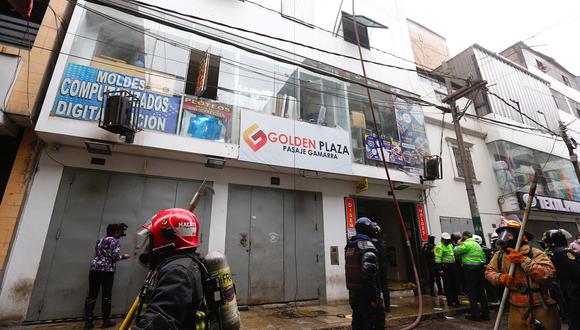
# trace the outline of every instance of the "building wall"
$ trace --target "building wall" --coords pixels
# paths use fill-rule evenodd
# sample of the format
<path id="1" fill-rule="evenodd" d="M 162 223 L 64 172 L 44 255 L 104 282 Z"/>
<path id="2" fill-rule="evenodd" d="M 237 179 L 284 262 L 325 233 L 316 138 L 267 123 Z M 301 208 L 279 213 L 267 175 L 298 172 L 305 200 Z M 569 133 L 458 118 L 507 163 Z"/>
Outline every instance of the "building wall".
<path id="1" fill-rule="evenodd" d="M 427 70 L 432 70 L 440 66 L 442 62 L 449 59 L 449 51 L 447 46 L 446 39 L 423 26 L 411 20 L 407 20 L 412 49 L 417 67 Z"/>
<path id="2" fill-rule="evenodd" d="M 38 139 L 33 130 L 27 130 L 22 139 L 18 150 L 0 206 L 0 280 L 5 269 L 5 261 L 8 254 L 13 235 L 19 216 L 21 207 L 24 202 L 28 185 L 34 174 L 34 169 L 37 152 L 37 147 Z"/>
<path id="3" fill-rule="evenodd" d="M 63 32 L 66 28 L 61 20 L 67 21 L 67 12 L 71 6 L 69 2 L 65 0 L 51 0 L 45 14 L 40 28 L 33 45 L 33 48 L 29 51 L 6 45 L 0 45 L 0 53 L 14 55 L 20 57 L 20 66 L 5 112 L 12 113 L 29 117 L 37 99 L 44 96 L 39 95 L 41 84 L 50 65 L 54 50 L 62 40 L 63 36 Z"/>
<path id="4" fill-rule="evenodd" d="M 429 222 L 430 234 L 436 236 L 438 242 L 441 232 L 441 217 L 467 218 L 471 220 L 471 215 L 464 180 L 457 176 L 456 165 L 451 146 L 456 144 L 456 136 L 450 113 L 446 114 L 442 122 L 443 115 L 440 110 L 430 107 L 424 110 L 426 118 L 426 128 L 432 154 L 441 155 L 443 164 L 442 179 L 429 182 L 429 187 L 425 193 L 425 200 Z M 474 187 L 482 222 L 486 242 L 490 242 L 487 235 L 493 231 L 493 226 L 497 224 L 500 213 L 497 201 L 497 186 L 491 160 L 487 149 L 485 127 L 478 121 L 465 115 L 461 121 L 464 134 L 464 140 L 470 151 L 476 178 Z M 443 84 L 421 78 L 421 89 L 425 99 L 435 103 L 440 102 L 434 94 L 434 90 L 446 93 Z M 474 105 L 468 105 L 468 99 L 462 99 L 458 101 L 458 108 L 463 109 L 467 106 L 466 114 L 475 115 Z"/>
<path id="5" fill-rule="evenodd" d="M 551 77 L 564 85 L 563 75 L 567 78 L 570 87 L 578 91 L 580 90 L 580 89 L 576 83 L 575 76 L 574 76 L 555 65 L 551 62 L 545 59 L 545 58 L 526 49 L 522 49 L 523 56 L 527 64 L 528 69 L 532 72 L 532 68 L 537 69 Z M 536 61 L 540 61 L 544 66 L 545 70 L 540 70 L 538 66 Z"/>
<path id="6" fill-rule="evenodd" d="M 106 166 L 90 165 L 90 155 L 85 150 L 71 147 L 44 149 L 19 225 L 0 294 L 0 304 L 4 307 L 0 311 L 0 321 L 21 321 L 26 314 L 33 284 L 36 277 L 63 169 L 62 165 L 145 175 L 191 179 L 201 179 L 206 178 L 214 183 L 216 194 L 213 199 L 212 214 L 209 237 L 209 249 L 225 252 L 225 233 L 228 199 L 228 184 L 239 184 L 256 186 L 271 187 L 270 176 L 274 175 L 280 177 L 281 184 L 275 188 L 322 192 L 324 238 L 324 255 L 326 284 L 325 299 L 327 303 L 345 302 L 348 297 L 344 280 L 344 247 L 346 242 L 344 198 L 353 195 L 388 199 L 384 185 L 371 182 L 369 190 L 356 195 L 354 181 L 333 179 L 322 176 L 318 178 L 307 178 L 269 171 L 235 168 L 227 166 L 223 170 L 209 169 L 198 163 L 180 161 L 115 153 L 111 156 L 107 156 Z M 416 189 L 407 189 L 396 192 L 401 201 L 418 202 L 421 198 L 421 191 Z M 330 246 L 339 246 L 339 265 L 330 265 Z"/>

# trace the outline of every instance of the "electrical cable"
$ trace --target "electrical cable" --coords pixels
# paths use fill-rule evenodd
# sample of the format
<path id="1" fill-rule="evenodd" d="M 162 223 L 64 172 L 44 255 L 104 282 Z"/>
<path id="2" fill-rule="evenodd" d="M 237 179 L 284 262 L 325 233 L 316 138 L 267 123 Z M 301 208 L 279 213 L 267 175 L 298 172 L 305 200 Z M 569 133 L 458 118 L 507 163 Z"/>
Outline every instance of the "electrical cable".
<path id="1" fill-rule="evenodd" d="M 540 127 L 543 128 L 550 133 L 554 135 L 559 135 L 550 129 L 541 124 L 534 119 L 532 118 L 528 115 L 524 113 L 519 109 L 508 102 L 503 98 L 495 93 L 490 91 L 489 89 L 486 89 L 486 92 L 491 95 L 497 98 L 505 104 L 519 113 L 530 120 L 530 121 L 534 123 Z"/>
<path id="2" fill-rule="evenodd" d="M 431 74 L 442 77 L 448 77 L 454 79 L 465 81 L 469 80 L 464 78 L 445 74 L 441 73 L 434 73 L 435 68 L 428 67 L 417 62 L 389 52 L 382 49 L 370 46 L 370 49 L 380 52 L 393 57 L 410 63 L 417 67 L 423 68 L 423 70 L 427 71 Z M 262 8 L 269 11 L 278 14 L 282 13 L 277 11 L 250 0 L 244 0 L 244 2 L 249 3 Z M 308 23 L 307 25 L 325 32 L 330 34 L 334 36 L 338 35 L 335 32 L 313 24 Z M 342 7 L 342 0 L 339 6 L 339 15 L 337 15 L 337 19 L 340 15 L 340 10 Z M 334 22 L 334 27 L 336 27 L 338 19 Z M 420 70 L 416 72 L 421 72 Z"/>
<path id="3" fill-rule="evenodd" d="M 138 4 L 140 6 L 150 8 L 164 12 L 173 14 L 172 16 L 182 19 L 184 18 L 178 16 L 184 16 L 193 19 L 213 24 L 235 30 L 256 35 L 278 41 L 288 43 L 320 52 L 353 60 L 359 60 L 358 58 L 348 55 L 323 49 L 298 42 L 274 36 L 267 34 L 238 27 L 193 15 L 181 13 L 167 8 L 145 3 L 137 0 L 127 0 L 127 2 Z M 408 68 L 392 65 L 370 60 L 365 60 L 365 62 L 385 67 L 397 69 L 412 72 L 417 72 L 417 70 L 412 68 Z M 243 36 L 234 35 L 241 38 Z"/>
<path id="4" fill-rule="evenodd" d="M 343 81 L 358 85 L 375 90 L 381 91 L 387 94 L 399 97 L 406 100 L 410 100 L 427 105 L 442 109 L 444 107 L 416 97 L 393 92 L 376 87 L 367 85 L 358 81 L 305 64 L 301 62 L 297 62 L 281 56 L 277 54 L 268 54 L 237 42 L 227 40 L 223 37 L 215 36 L 205 32 L 193 29 L 154 15 L 149 15 L 144 13 L 102 0 L 91 0 L 92 3 L 98 4 L 126 13 L 180 30 L 194 34 L 205 38 L 211 40 L 243 50 L 249 53 L 272 59 L 279 62 L 288 64 L 303 68 L 316 73 Z M 77 3 L 72 0 L 67 0 L 82 8 L 101 16 L 106 16 L 112 20 L 118 22 L 118 20 L 103 13 L 93 9 Z"/>
<path id="5" fill-rule="evenodd" d="M 406 244 L 413 268 L 418 295 L 418 300 L 419 304 L 417 316 L 414 322 L 403 330 L 413 329 L 417 327 L 421 320 L 423 309 L 422 290 L 416 263 L 408 234 L 406 228 L 403 217 L 396 195 L 393 183 L 391 179 L 383 148 L 379 148 L 381 154 L 383 166 L 387 177 L 388 183 L 395 207 L 398 216 L 402 231 L 404 235 Z M 368 80 L 360 42 L 359 32 L 357 27 L 356 20 L 353 21 L 354 30 L 363 74 L 370 106 L 375 132 L 376 136 L 380 137 L 378 126 L 372 100 L 370 89 L 368 87 Z M 352 14 L 355 18 L 355 0 L 352 0 Z"/>

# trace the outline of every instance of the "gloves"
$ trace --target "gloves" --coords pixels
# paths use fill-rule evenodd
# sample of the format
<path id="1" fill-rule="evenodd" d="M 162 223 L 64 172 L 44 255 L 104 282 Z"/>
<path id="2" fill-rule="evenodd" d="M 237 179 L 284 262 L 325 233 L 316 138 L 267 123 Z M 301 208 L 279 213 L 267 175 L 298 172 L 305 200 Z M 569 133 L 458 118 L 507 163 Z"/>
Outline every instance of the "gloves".
<path id="1" fill-rule="evenodd" d="M 515 283 L 514 277 L 508 274 L 501 274 L 499 278 L 499 282 L 504 286 L 514 290 L 517 289 Z"/>
<path id="2" fill-rule="evenodd" d="M 509 248 L 506 250 L 510 253 L 504 256 L 512 263 L 518 264 L 522 264 L 527 258 L 527 256 L 520 254 L 522 253 L 518 251 L 511 248 Z"/>

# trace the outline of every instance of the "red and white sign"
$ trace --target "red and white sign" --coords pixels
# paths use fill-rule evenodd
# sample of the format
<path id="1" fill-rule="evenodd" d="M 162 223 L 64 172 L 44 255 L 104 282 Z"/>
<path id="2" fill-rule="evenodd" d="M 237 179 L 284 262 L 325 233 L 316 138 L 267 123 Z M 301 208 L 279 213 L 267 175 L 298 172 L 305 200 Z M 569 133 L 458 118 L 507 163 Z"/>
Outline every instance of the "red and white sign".
<path id="1" fill-rule="evenodd" d="M 304 122 L 282 118 L 271 115 L 266 115 L 247 110 L 242 111 L 240 129 L 240 144 L 239 159 L 246 161 L 332 173 L 352 174 L 352 159 L 350 145 L 350 132 L 339 127 L 331 128 Z"/>
<path id="2" fill-rule="evenodd" d="M 345 198 L 345 204 L 347 232 L 347 236 L 350 240 L 351 237 L 356 235 L 356 231 L 355 227 L 356 221 L 356 209 L 355 202 L 354 198 Z"/>
<path id="3" fill-rule="evenodd" d="M 424 204 L 417 204 L 417 210 L 421 240 L 424 241 L 428 241 L 428 232 L 425 213 L 424 206 Z"/>

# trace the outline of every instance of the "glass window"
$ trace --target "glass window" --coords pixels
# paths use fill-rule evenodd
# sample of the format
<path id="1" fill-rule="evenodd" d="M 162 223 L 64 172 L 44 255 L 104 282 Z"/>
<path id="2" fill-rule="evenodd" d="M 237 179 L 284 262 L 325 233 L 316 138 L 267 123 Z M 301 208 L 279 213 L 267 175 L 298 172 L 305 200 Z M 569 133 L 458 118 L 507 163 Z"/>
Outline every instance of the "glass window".
<path id="1" fill-rule="evenodd" d="M 26 19 L 29 3 L 28 1 L 0 1 L 0 43 L 24 49 L 32 49 L 34 43 L 47 9 L 48 1 L 33 1 L 32 10 L 30 14 L 30 18 Z"/>
<path id="2" fill-rule="evenodd" d="M 313 25 L 314 19 L 314 1 L 310 0 L 282 0 L 281 14 L 285 17 L 289 18 L 298 22 L 303 23 L 307 25 Z"/>
<path id="3" fill-rule="evenodd" d="M 572 163 L 568 160 L 535 150 L 504 141 L 497 141 L 492 143 L 488 144 L 488 149 L 492 158 L 492 163 L 499 189 L 502 195 L 512 194 L 516 192 L 528 192 L 536 168 L 540 168 L 543 172 L 537 186 L 537 194 L 543 196 L 573 200 L 580 200 L 580 187 Z"/>
<path id="4" fill-rule="evenodd" d="M 455 170 L 456 170 L 457 177 L 461 178 L 465 178 L 465 175 L 463 165 L 461 161 L 461 157 L 459 152 L 460 148 L 456 145 L 452 145 L 451 147 L 452 149 L 454 161 Z M 471 157 L 471 152 L 470 148 L 466 147 L 466 152 L 467 160 L 470 166 L 472 175 L 472 179 L 476 179 L 475 171 Z"/>
<path id="5" fill-rule="evenodd" d="M 344 40 L 353 44 L 357 45 L 356 35 L 353 22 L 352 15 L 343 12 L 342 15 L 341 25 L 338 34 L 343 36 Z M 357 23 L 357 30 L 359 35 L 360 45 L 365 48 L 370 49 L 369 36 L 368 31 L 366 26 L 358 22 Z"/>

